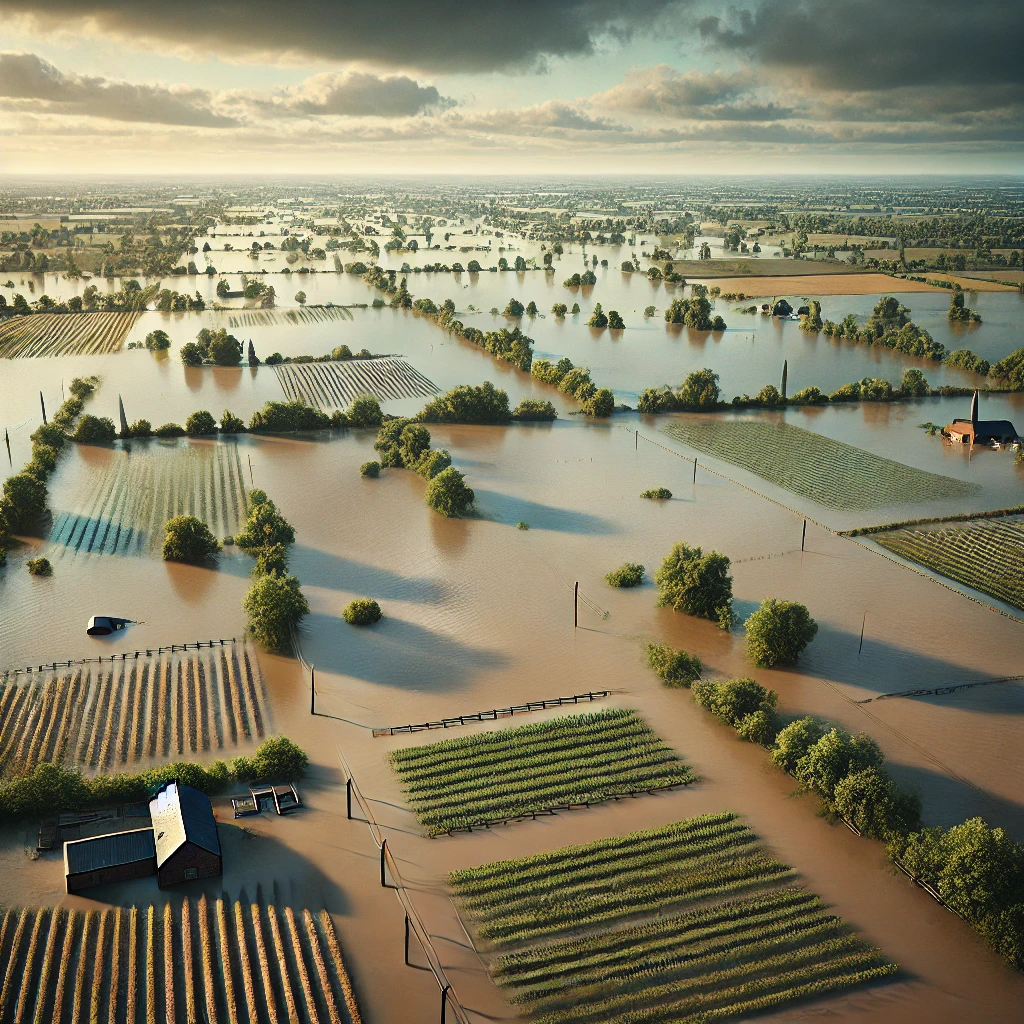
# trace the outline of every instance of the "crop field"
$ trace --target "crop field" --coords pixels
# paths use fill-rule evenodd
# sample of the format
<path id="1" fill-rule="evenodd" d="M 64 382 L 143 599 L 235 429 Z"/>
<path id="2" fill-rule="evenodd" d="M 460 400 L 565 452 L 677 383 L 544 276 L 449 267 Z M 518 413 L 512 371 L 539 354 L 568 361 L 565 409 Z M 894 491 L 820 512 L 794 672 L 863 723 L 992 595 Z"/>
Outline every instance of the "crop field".
<path id="1" fill-rule="evenodd" d="M 665 425 L 663 432 L 698 451 L 732 463 L 776 485 L 834 510 L 865 510 L 969 496 L 978 490 L 977 485 L 919 470 L 786 423 L 746 420 L 734 421 L 682 418 Z"/>
<path id="2" fill-rule="evenodd" d="M 269 729 L 269 712 L 256 654 L 242 641 L 202 650 L 143 655 L 136 659 L 98 664 L 81 664 L 68 668 L 9 671 L 0 676 L 0 775 L 27 773 L 36 763 L 63 760 L 90 770 L 104 771 L 140 762 L 196 754 L 259 741 Z"/>
<path id="3" fill-rule="evenodd" d="M 291 400 L 300 399 L 320 409 L 344 409 L 360 394 L 372 394 L 382 401 L 416 397 L 432 397 L 438 393 L 437 387 L 405 360 L 391 357 L 312 363 L 279 364 L 275 366 L 279 380 L 287 398 Z"/>
<path id="4" fill-rule="evenodd" d="M 701 816 L 662 827 L 451 873 L 449 880 L 457 901 L 490 951 L 488 966 L 493 978 L 532 1019 L 547 1024 L 600 1024 L 612 1020 L 662 1024 L 735 1019 L 891 976 L 898 969 L 823 906 L 818 897 L 793 884 L 791 869 L 773 859 L 736 815 L 725 813 Z"/>
<path id="5" fill-rule="evenodd" d="M 210 901 L 204 896 L 196 902 L 186 899 L 179 905 L 84 910 L 60 908 L 6 909 L 0 925 L 1 1020 L 38 1024 L 57 1020 L 71 1024 L 136 1024 L 144 1014 L 147 1024 L 194 1024 L 199 1020 L 215 1024 L 360 1024 L 360 1015 L 330 914 L 222 900 Z"/>
<path id="6" fill-rule="evenodd" d="M 295 325 L 326 322 L 337 320 L 353 321 L 353 313 L 345 306 L 309 306 L 286 309 L 255 309 L 238 311 L 228 317 L 230 328 L 239 328 L 261 326 Z"/>
<path id="7" fill-rule="evenodd" d="M 952 579 L 1024 610 L 1024 518 L 1006 518 L 997 520 L 981 520 L 933 529 L 901 529 L 872 536 L 880 545 L 895 553 Z"/>
<path id="8" fill-rule="evenodd" d="M 82 496 L 72 495 L 71 508 L 56 511 L 49 540 L 60 547 L 57 556 L 70 553 L 145 554 L 162 546 L 166 521 L 178 515 L 188 514 L 203 520 L 217 537 L 236 534 L 245 518 L 246 492 L 237 445 L 223 442 L 151 441 L 133 442 L 130 449 L 114 449 L 105 468 L 90 474 L 91 486 Z"/>
<path id="9" fill-rule="evenodd" d="M 632 710 L 612 709 L 595 713 L 561 717 L 555 720 L 392 751 L 388 758 L 402 780 L 407 798 L 431 837 L 488 823 L 500 823 L 577 806 L 588 806 L 625 795 L 689 784 L 696 777 Z"/>
<path id="10" fill-rule="evenodd" d="M 139 316 L 139 312 L 95 312 L 91 313 L 67 313 L 37 314 L 10 318 L 0 322 L 0 358 L 19 358 L 110 353 L 120 349 Z"/>

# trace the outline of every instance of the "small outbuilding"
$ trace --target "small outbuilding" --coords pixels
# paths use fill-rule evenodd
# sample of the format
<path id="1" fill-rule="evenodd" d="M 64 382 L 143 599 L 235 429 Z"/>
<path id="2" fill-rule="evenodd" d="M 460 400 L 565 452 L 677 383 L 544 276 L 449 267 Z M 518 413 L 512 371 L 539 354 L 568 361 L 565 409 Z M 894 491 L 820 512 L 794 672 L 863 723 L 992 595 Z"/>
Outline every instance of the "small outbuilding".
<path id="1" fill-rule="evenodd" d="M 66 891 L 72 893 L 87 888 L 113 882 L 121 882 L 157 874 L 156 848 L 153 829 L 145 828 L 64 842 L 64 855 Z"/>
<path id="2" fill-rule="evenodd" d="M 161 889 L 185 881 L 218 876 L 222 873 L 222 859 L 216 823 L 209 798 L 197 789 L 172 781 L 160 786 L 149 804 L 155 838 L 157 880 Z"/>
<path id="3" fill-rule="evenodd" d="M 1017 442 L 1019 437 L 1012 422 L 1007 420 L 980 420 L 979 415 L 979 393 L 976 389 L 971 401 L 970 419 L 955 419 L 945 427 L 943 432 L 951 441 L 969 445 L 997 443 L 1006 444 Z"/>

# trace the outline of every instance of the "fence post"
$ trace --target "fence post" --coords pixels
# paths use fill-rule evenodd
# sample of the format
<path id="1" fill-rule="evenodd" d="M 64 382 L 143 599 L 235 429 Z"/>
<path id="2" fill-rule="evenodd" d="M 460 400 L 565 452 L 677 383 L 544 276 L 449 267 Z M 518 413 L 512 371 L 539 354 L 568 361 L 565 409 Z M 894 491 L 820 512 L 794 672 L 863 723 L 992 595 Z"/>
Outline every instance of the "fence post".
<path id="1" fill-rule="evenodd" d="M 347 815 L 348 820 L 352 820 L 352 778 L 346 778 L 346 793 Z"/>
<path id="2" fill-rule="evenodd" d="M 440 1024 L 445 1024 L 446 1016 L 447 995 L 451 987 L 450 983 L 446 983 L 441 992 L 441 1003 Z"/>
<path id="3" fill-rule="evenodd" d="M 386 854 L 387 852 L 386 839 L 383 839 L 380 849 L 380 877 L 381 887 L 388 887 L 386 881 Z"/>
<path id="4" fill-rule="evenodd" d="M 310 713 L 315 716 L 315 666 L 311 666 L 311 694 Z"/>
<path id="5" fill-rule="evenodd" d="M 805 551 L 805 544 L 806 534 L 807 520 L 804 518 L 803 525 L 801 545 L 801 552 Z"/>
<path id="6" fill-rule="evenodd" d="M 404 962 L 406 966 L 410 966 L 409 957 L 410 922 L 407 912 L 405 916 L 404 939 Z"/>
<path id="7" fill-rule="evenodd" d="M 695 457 L 694 461 L 693 484 L 695 485 L 696 481 L 697 469 L 697 460 Z"/>
<path id="8" fill-rule="evenodd" d="M 577 580 L 574 585 L 574 629 L 578 627 L 578 602 L 579 584 Z"/>

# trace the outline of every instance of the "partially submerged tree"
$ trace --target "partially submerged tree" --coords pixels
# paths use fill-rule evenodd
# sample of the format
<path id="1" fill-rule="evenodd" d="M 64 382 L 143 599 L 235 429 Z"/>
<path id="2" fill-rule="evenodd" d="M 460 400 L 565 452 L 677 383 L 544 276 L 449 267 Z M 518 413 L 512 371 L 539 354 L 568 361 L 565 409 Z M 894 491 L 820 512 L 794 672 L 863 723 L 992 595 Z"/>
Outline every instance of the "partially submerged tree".
<path id="1" fill-rule="evenodd" d="M 724 629 L 730 628 L 732 621 L 732 579 L 729 574 L 730 562 L 729 557 L 712 551 L 705 555 L 700 547 L 691 547 L 684 542 L 677 542 L 653 577 L 659 589 L 659 606 L 669 606 L 678 611 L 715 621 Z"/>
<path id="2" fill-rule="evenodd" d="M 243 607 L 249 618 L 249 629 L 255 639 L 273 653 L 285 653 L 291 648 L 291 631 L 309 611 L 308 603 L 301 591 L 298 579 L 294 576 L 273 573 L 260 576 L 254 580 L 243 601 Z"/>
<path id="3" fill-rule="evenodd" d="M 196 517 L 184 515 L 173 518 L 166 523 L 162 555 L 164 560 L 197 565 L 201 565 L 207 562 L 220 551 L 220 544 L 212 534 L 208 526 Z"/>
<path id="4" fill-rule="evenodd" d="M 746 639 L 748 655 L 757 666 L 767 668 L 783 665 L 792 665 L 816 635 L 818 627 L 805 606 L 795 602 L 787 602 L 768 597 L 746 621 Z"/>
<path id="5" fill-rule="evenodd" d="M 427 504 L 437 512 L 447 517 L 458 517 L 467 513 L 472 507 L 475 497 L 474 491 L 465 484 L 463 474 L 451 466 L 432 479 L 428 485 L 425 498 Z"/>

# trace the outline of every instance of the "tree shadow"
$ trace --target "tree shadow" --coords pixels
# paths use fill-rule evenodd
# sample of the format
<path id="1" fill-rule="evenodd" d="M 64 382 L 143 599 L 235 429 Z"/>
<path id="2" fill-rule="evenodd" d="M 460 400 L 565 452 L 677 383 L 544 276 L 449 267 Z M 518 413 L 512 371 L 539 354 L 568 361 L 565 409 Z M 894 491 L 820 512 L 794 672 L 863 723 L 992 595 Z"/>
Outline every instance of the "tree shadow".
<path id="1" fill-rule="evenodd" d="M 448 692 L 466 687 L 477 671 L 505 667 L 508 659 L 499 652 L 471 646 L 412 622 L 388 616 L 372 627 L 352 627 L 338 617 L 320 613 L 312 613 L 303 620 L 303 654 L 306 660 L 320 670 L 397 688 L 421 691 Z M 324 686 L 325 696 L 331 692 Z"/>
<path id="2" fill-rule="evenodd" d="M 349 591 L 377 599 L 412 601 L 420 603 L 439 604 L 450 595 L 450 589 L 440 581 L 426 577 L 406 576 L 299 544 L 289 548 L 291 571 L 306 585 Z"/>
<path id="3" fill-rule="evenodd" d="M 537 503 L 520 497 L 482 489 L 475 489 L 477 505 L 481 518 L 510 525 L 523 521 L 528 522 L 531 528 L 552 530 L 558 532 L 594 535 L 610 535 L 620 532 L 619 528 L 613 521 L 581 511 Z"/>

